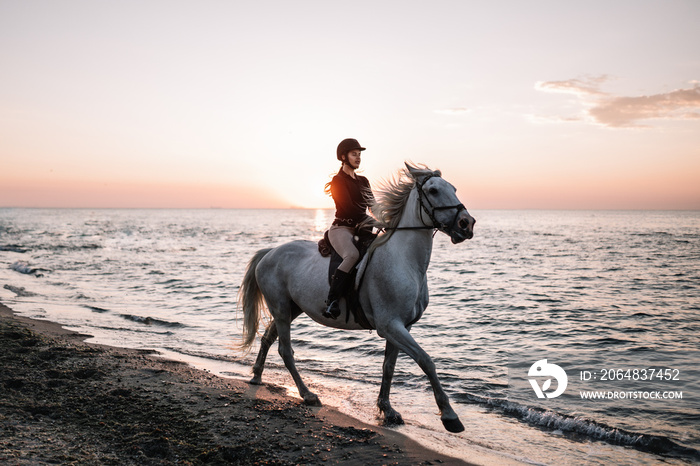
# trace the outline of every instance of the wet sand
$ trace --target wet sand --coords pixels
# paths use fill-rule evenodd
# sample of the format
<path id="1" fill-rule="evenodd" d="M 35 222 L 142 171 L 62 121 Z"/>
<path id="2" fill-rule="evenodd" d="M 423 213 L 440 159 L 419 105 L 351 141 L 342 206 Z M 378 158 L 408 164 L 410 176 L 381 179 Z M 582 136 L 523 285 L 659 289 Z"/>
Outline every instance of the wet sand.
<path id="1" fill-rule="evenodd" d="M 307 407 L 300 400 L 286 396 L 283 389 L 272 385 L 252 386 L 243 381 L 220 378 L 182 363 L 165 360 L 148 351 L 131 350 L 84 343 L 86 336 L 64 329 L 56 323 L 15 316 L 9 308 L 0 303 L 0 464 L 46 464 L 164 465 L 175 464 L 347 464 L 380 465 L 385 464 L 418 465 L 467 463 L 429 450 L 391 429 L 366 424 L 326 407 Z"/>

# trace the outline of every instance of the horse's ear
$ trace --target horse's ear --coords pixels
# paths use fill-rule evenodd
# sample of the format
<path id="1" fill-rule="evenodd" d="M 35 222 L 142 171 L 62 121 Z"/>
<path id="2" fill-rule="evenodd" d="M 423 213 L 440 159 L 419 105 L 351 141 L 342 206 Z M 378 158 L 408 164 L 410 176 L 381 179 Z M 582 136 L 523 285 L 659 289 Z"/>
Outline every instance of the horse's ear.
<path id="1" fill-rule="evenodd" d="M 436 173 L 431 172 L 431 170 L 424 166 L 423 168 L 418 167 L 407 162 L 404 162 L 408 173 L 415 181 L 420 183 L 423 178 L 430 175 L 434 175 Z M 439 171 L 438 174 L 439 177 Z"/>
<path id="2" fill-rule="evenodd" d="M 405 162 L 406 170 L 407 168 L 408 172 L 412 178 L 417 179 L 421 174 L 421 170 L 420 170 L 416 167 L 412 165 L 407 162 Z"/>

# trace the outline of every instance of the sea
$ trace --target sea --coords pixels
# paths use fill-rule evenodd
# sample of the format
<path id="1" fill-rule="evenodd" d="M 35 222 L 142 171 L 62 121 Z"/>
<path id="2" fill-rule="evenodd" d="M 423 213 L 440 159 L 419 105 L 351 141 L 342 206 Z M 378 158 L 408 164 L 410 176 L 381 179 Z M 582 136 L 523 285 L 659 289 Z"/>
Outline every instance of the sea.
<path id="1" fill-rule="evenodd" d="M 410 332 L 434 360 L 440 379 L 466 429 L 459 435 L 444 431 L 428 380 L 412 359 L 399 355 L 392 391 L 392 405 L 403 415 L 406 425 L 393 428 L 440 452 L 480 464 L 700 464 L 700 211 L 585 211 L 487 210 L 470 212 L 477 220 L 474 239 L 455 245 L 442 232 L 435 235 L 428 277 L 431 304 Z M 318 241 L 333 220 L 332 210 L 240 210 L 36 209 L 0 208 L 0 301 L 21 315 L 56 322 L 92 337 L 88 341 L 122 347 L 150 349 L 224 377 L 248 379 L 256 353 L 237 350 L 243 332 L 236 297 L 249 259 L 258 250 L 300 239 Z M 375 331 L 346 331 L 330 329 L 301 316 L 292 324 L 292 341 L 300 374 L 323 402 L 370 424 L 378 424 L 376 402 L 381 378 L 384 342 Z M 274 346 L 262 378 L 299 396 Z"/>

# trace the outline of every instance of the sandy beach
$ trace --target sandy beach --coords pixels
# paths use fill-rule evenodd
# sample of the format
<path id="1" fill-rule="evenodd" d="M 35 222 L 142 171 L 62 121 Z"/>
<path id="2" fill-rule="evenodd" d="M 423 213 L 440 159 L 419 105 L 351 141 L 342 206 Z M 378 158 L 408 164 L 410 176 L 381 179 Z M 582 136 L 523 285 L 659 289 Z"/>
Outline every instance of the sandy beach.
<path id="1" fill-rule="evenodd" d="M 281 464 L 466 464 L 462 461 L 429 450 L 391 429 L 366 424 L 326 407 L 307 407 L 299 400 L 286 396 L 281 388 L 269 385 L 252 387 L 243 381 L 221 378 L 179 362 L 164 360 L 153 353 L 84 343 L 85 336 L 65 329 L 56 323 L 17 316 L 0 303 L 0 463 L 11 464 Z"/>

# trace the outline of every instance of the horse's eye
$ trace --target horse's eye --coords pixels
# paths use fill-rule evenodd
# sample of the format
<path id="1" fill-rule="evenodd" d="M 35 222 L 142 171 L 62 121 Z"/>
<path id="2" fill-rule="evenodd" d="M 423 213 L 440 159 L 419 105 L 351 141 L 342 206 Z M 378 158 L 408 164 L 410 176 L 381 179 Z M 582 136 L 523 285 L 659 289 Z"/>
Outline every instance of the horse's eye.
<path id="1" fill-rule="evenodd" d="M 438 190 L 436 188 L 432 187 L 428 190 L 429 194 L 434 195 L 438 194 Z"/>

